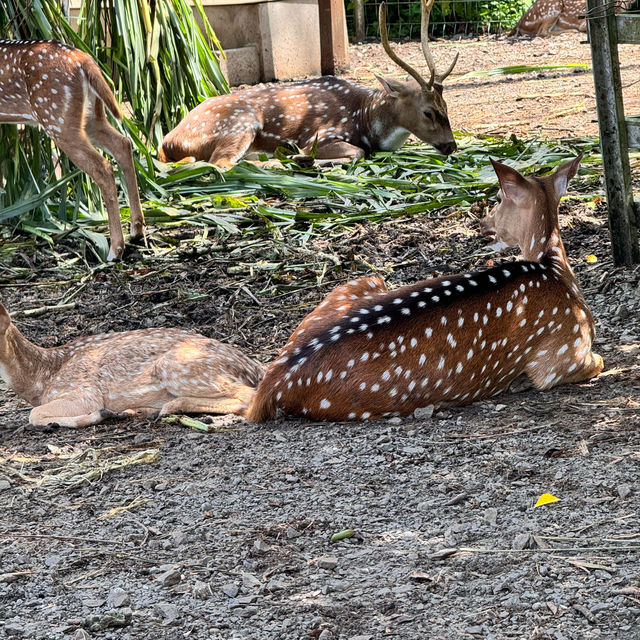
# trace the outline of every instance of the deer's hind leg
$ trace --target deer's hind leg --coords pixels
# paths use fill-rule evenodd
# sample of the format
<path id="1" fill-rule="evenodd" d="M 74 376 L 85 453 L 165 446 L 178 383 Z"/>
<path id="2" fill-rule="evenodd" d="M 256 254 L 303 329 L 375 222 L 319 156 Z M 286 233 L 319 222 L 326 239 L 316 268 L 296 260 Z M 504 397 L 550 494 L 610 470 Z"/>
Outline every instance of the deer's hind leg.
<path id="1" fill-rule="evenodd" d="M 604 363 L 603 359 L 599 354 L 589 351 L 580 364 L 570 365 L 562 376 L 560 382 L 565 383 L 579 382 L 590 379 L 600 374 L 604 367 Z M 571 368 L 575 365 L 575 369 Z"/>
<path id="2" fill-rule="evenodd" d="M 75 131 L 67 133 L 64 138 L 53 138 L 61 150 L 67 154 L 71 161 L 93 179 L 99 187 L 107 210 L 110 238 L 109 260 L 119 259 L 123 256 L 125 244 L 122 229 L 114 172 L 110 162 L 96 150 L 83 130 L 79 129 Z"/>
<path id="3" fill-rule="evenodd" d="M 544 366 L 534 363 L 527 365 L 526 370 L 527 374 L 531 379 L 535 387 L 539 389 L 548 389 L 558 384 L 579 382 L 595 377 L 602 371 L 604 364 L 601 356 L 592 352 L 588 345 L 580 351 L 569 351 L 561 361 L 552 361 Z"/>
<path id="4" fill-rule="evenodd" d="M 93 113 L 87 115 L 85 128 L 90 140 L 97 146 L 112 155 L 123 171 L 130 204 L 131 220 L 131 237 L 135 239 L 142 236 L 144 225 L 144 216 L 142 212 L 132 152 L 132 142 L 112 126 L 106 118 L 102 102 L 96 98 Z"/>
<path id="5" fill-rule="evenodd" d="M 33 408 L 29 417 L 29 423 L 34 426 L 41 426 L 54 425 L 77 428 L 97 424 L 104 420 L 101 403 L 89 397 L 79 398 L 75 396 L 73 398 L 61 397 L 42 405 Z"/>

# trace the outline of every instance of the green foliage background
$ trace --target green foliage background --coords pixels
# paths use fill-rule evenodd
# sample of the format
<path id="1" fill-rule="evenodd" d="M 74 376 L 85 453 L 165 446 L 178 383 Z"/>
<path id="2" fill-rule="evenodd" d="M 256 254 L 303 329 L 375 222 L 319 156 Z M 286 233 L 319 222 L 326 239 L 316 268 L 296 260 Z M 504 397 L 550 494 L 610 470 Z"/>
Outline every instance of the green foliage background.
<path id="1" fill-rule="evenodd" d="M 532 4 L 532 0 L 436 0 L 433 7 L 430 22 L 430 31 L 434 36 L 451 35 L 458 33 L 477 33 L 496 32 L 513 27 L 524 11 Z M 391 38 L 420 38 L 421 4 L 419 0 L 406 0 L 398 2 L 391 0 L 387 4 L 389 34 Z M 379 32 L 378 17 L 379 0 L 365 0 L 365 13 L 366 33 L 368 37 L 378 37 Z M 353 30 L 353 0 L 345 0 L 349 28 Z"/>

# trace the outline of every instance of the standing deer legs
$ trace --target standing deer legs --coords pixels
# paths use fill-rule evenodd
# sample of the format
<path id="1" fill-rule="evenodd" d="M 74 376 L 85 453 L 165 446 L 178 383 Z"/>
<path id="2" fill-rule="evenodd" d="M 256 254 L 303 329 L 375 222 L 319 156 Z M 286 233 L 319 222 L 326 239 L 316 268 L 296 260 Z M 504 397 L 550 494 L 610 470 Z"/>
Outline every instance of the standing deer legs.
<path id="1" fill-rule="evenodd" d="M 122 169 L 125 179 L 130 205 L 131 229 L 131 238 L 136 239 L 143 235 L 144 222 L 132 153 L 132 144 L 130 140 L 118 132 L 106 119 L 102 102 L 96 98 L 94 110 L 95 119 L 86 121 L 86 131 L 91 141 L 97 146 L 111 154 Z"/>
<path id="2" fill-rule="evenodd" d="M 110 248 L 108 259 L 112 260 L 122 258 L 125 246 L 121 223 L 114 172 L 110 162 L 99 153 L 93 146 L 83 130 L 77 130 L 63 137 L 52 138 L 62 151 L 66 153 L 71 160 L 94 180 L 100 189 L 107 211 L 110 236 Z"/>

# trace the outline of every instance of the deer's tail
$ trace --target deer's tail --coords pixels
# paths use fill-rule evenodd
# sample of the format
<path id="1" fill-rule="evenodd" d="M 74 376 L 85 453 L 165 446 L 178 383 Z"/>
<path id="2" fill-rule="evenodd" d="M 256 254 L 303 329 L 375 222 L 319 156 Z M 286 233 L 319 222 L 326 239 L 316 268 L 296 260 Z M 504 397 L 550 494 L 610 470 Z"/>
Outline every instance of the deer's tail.
<path id="1" fill-rule="evenodd" d="M 274 395 L 271 388 L 267 388 L 264 384 L 260 384 L 249 407 L 245 413 L 245 417 L 250 420 L 256 422 L 262 422 L 275 417 L 276 411 Z"/>
<path id="2" fill-rule="evenodd" d="M 88 59 L 84 61 L 82 68 L 90 86 L 114 117 L 121 121 L 122 113 L 119 105 L 111 89 L 104 78 L 100 69 L 96 62 L 87 55 Z"/>

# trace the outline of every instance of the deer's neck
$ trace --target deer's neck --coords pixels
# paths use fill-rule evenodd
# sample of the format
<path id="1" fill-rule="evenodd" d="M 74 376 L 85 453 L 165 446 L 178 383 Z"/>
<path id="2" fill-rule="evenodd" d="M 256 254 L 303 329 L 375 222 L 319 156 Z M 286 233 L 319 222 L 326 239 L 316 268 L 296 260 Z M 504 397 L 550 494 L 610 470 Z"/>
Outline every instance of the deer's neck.
<path id="1" fill-rule="evenodd" d="M 528 226 L 524 231 L 521 249 L 523 258 L 530 261 L 541 262 L 550 267 L 555 277 L 562 281 L 583 307 L 587 306 L 569 262 L 564 245 L 560 236 L 558 216 L 558 200 L 552 201 L 549 194 L 545 191 L 537 197 L 541 200 L 535 203 L 538 211 L 532 218 Z"/>
<path id="2" fill-rule="evenodd" d="M 400 148 L 406 141 L 411 132 L 398 124 L 390 97 L 383 91 L 378 90 L 373 92 L 370 98 L 363 107 L 361 113 L 360 129 L 363 140 L 372 150 L 394 151 Z"/>
<path id="3" fill-rule="evenodd" d="M 69 355 L 68 350 L 63 347 L 48 349 L 37 346 L 24 337 L 16 327 L 12 325 L 6 331 L 4 344 L 0 349 L 0 375 L 15 393 L 33 405 L 38 405 L 43 392 L 60 367 Z"/>

